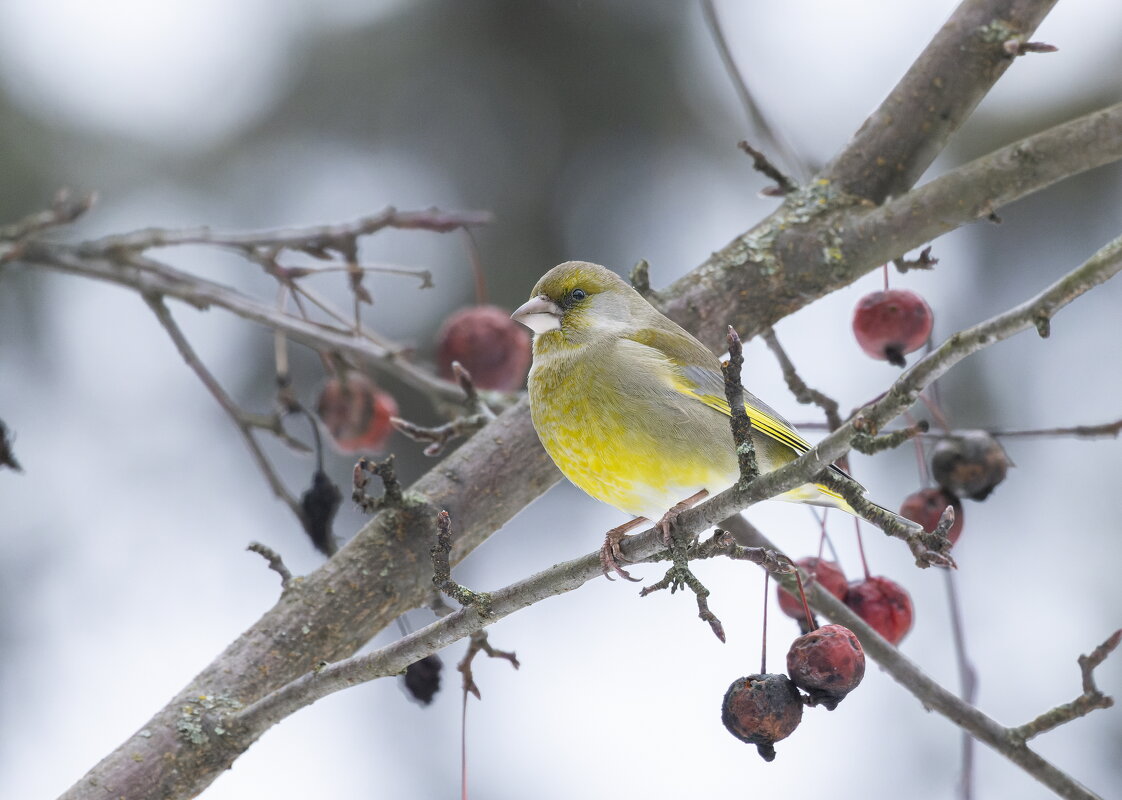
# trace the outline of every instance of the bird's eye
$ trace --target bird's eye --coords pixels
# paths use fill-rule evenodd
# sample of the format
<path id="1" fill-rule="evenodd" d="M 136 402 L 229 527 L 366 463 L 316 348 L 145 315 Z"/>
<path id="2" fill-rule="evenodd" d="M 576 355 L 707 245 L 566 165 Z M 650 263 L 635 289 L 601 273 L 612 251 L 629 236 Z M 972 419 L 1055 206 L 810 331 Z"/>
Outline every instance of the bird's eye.
<path id="1" fill-rule="evenodd" d="M 571 291 L 570 296 L 573 301 L 582 301 L 587 297 L 587 293 L 582 289 L 578 288 Z"/>

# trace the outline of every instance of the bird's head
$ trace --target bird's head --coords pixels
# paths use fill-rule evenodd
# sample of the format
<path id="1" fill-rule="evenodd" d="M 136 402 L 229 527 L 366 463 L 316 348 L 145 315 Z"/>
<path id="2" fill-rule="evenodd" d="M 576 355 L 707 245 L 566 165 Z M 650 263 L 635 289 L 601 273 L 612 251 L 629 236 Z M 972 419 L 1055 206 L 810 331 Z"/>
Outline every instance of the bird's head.
<path id="1" fill-rule="evenodd" d="M 569 261 L 555 267 L 542 276 L 531 292 L 531 299 L 513 312 L 512 318 L 534 331 L 536 344 L 553 339 L 571 344 L 583 344 L 599 336 L 617 335 L 632 328 L 633 315 L 649 305 L 622 278 L 604 267 L 587 262 Z"/>

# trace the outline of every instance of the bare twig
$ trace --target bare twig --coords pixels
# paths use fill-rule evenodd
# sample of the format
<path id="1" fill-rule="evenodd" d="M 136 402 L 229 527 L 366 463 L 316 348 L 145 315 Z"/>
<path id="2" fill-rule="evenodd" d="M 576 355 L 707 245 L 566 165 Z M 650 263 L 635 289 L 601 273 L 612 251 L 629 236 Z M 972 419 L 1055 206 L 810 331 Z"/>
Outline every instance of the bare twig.
<path id="1" fill-rule="evenodd" d="M 345 257 L 352 250 L 355 240 L 387 228 L 448 232 L 463 228 L 489 224 L 494 218 L 488 211 L 451 212 L 434 209 L 419 211 L 399 211 L 391 206 L 381 211 L 344 223 L 293 228 L 269 229 L 246 232 L 217 232 L 208 227 L 185 229 L 149 228 L 87 241 L 76 248 L 79 255 L 99 257 L 121 251 L 143 251 L 148 249 L 188 244 L 212 244 L 242 250 L 263 248 L 291 250 L 306 253 L 318 258 L 329 258 L 341 253 Z"/>
<path id="2" fill-rule="evenodd" d="M 452 545 L 452 529 L 450 514 L 444 509 L 437 515 L 437 534 L 436 543 L 431 550 L 433 569 L 432 583 L 437 589 L 458 602 L 461 606 L 473 608 L 482 617 L 490 617 L 491 596 L 487 593 L 477 593 L 457 583 L 451 578 L 449 556 Z"/>
<path id="3" fill-rule="evenodd" d="M 1082 694 L 1073 701 L 1054 708 L 1023 725 L 1014 728 L 1009 731 L 1010 738 L 1013 742 L 1022 744 L 1031 738 L 1086 715 L 1094 710 L 1108 708 L 1113 705 L 1113 699 L 1103 694 L 1095 684 L 1093 672 L 1118 646 L 1122 638 L 1122 629 L 1118 629 L 1089 655 L 1081 655 L 1078 660 L 1082 675 Z"/>
<path id="4" fill-rule="evenodd" d="M 798 374 L 792 362 L 780 344 L 773 328 L 767 327 L 761 334 L 763 339 L 778 361 L 788 388 L 800 403 L 818 405 L 825 413 L 829 429 L 834 430 L 842 424 L 839 412 L 839 404 L 832 398 L 817 390 L 810 388 Z"/>
<path id="5" fill-rule="evenodd" d="M 952 628 L 955 654 L 959 673 L 962 700 L 969 705 L 974 705 L 976 701 L 978 680 L 976 670 L 967 653 L 963 617 L 956 585 L 956 573 L 948 570 L 944 575 Z M 961 746 L 962 750 L 962 764 L 959 785 L 959 800 L 969 800 L 973 797 L 975 740 L 969 732 L 964 730 L 962 734 Z"/>
<path id="6" fill-rule="evenodd" d="M 399 417 L 391 417 L 390 422 L 399 431 L 415 441 L 432 443 L 422 451 L 429 457 L 441 455 L 448 443 L 458 438 L 468 436 L 481 428 L 494 419 L 494 414 L 478 394 L 469 372 L 457 361 L 452 361 L 452 369 L 459 385 L 464 393 L 464 404 L 468 411 L 467 415 L 458 417 L 442 425 L 434 427 L 426 427 L 420 426 Z"/>
<path id="7" fill-rule="evenodd" d="M 251 430 L 255 427 L 264 427 L 273 431 L 272 427 L 258 425 L 262 418 L 258 416 L 245 414 L 227 393 L 201 361 L 170 313 L 161 296 L 150 294 L 143 294 L 144 299 L 171 339 L 183 359 L 234 422 L 259 469 L 269 484 L 275 495 L 285 503 L 298 519 L 303 519 L 301 505 L 287 489 L 257 442 Z"/>
<path id="8" fill-rule="evenodd" d="M 738 147 L 753 159 L 753 168 L 776 183 L 774 187 L 766 187 L 761 193 L 767 196 L 783 196 L 796 190 L 797 186 L 760 151 L 754 148 L 745 140 L 738 141 Z"/>
<path id="9" fill-rule="evenodd" d="M 1077 438 L 1099 438 L 1108 437 L 1117 438 L 1122 430 L 1122 418 L 1113 422 L 1096 425 L 1086 425 L 1041 429 L 1005 430 L 996 430 L 988 431 L 993 437 L 1006 438 L 1064 437 L 1070 436 Z"/>
<path id="10" fill-rule="evenodd" d="M 729 359 L 721 365 L 724 382 L 725 395 L 730 408 L 730 423 L 737 454 L 740 474 L 739 486 L 745 486 L 759 475 L 759 468 L 751 432 L 751 421 L 746 412 L 744 392 L 741 380 L 741 373 L 743 365 L 743 350 L 741 340 L 731 324 L 728 328 L 727 339 L 729 351 Z"/>
<path id="11" fill-rule="evenodd" d="M 473 694 L 477 699 L 481 699 L 481 693 L 474 679 L 471 665 L 478 653 L 482 652 L 490 658 L 496 658 L 508 661 L 514 669 L 518 669 L 520 664 L 514 651 L 505 651 L 494 648 L 489 642 L 486 630 L 480 630 L 472 633 L 469 638 L 469 645 L 464 656 L 458 664 L 457 669 L 461 672 L 464 692 Z"/>
<path id="12" fill-rule="evenodd" d="M 894 448 L 925 433 L 929 430 L 929 424 L 925 419 L 905 428 L 883 433 L 876 436 L 870 436 L 861 432 L 854 436 L 852 443 L 854 449 L 864 454 L 869 455 Z"/>
<path id="13" fill-rule="evenodd" d="M 899 273 L 905 273 L 910 270 L 916 269 L 929 270 L 939 263 L 939 259 L 931 256 L 932 246 L 928 245 L 922 249 L 919 255 L 914 259 L 908 259 L 901 257 L 892 260 Z"/>
<path id="14" fill-rule="evenodd" d="M 14 223 L 0 226 L 0 264 L 20 257 L 23 241 L 39 234 L 51 228 L 71 223 L 89 210 L 96 201 L 96 194 L 91 194 L 81 197 L 76 197 L 66 188 L 57 191 L 49 208 L 29 215 Z"/>
<path id="15" fill-rule="evenodd" d="M 1059 48 L 1053 45 L 1042 42 L 1034 42 L 1024 41 L 1019 38 L 1013 38 L 1005 41 L 1002 46 L 1005 52 L 1010 56 L 1015 57 L 1025 55 L 1031 53 L 1048 53 L 1057 52 Z"/>
<path id="16" fill-rule="evenodd" d="M 282 589 L 287 589 L 293 579 L 293 575 L 284 563 L 282 557 L 273 549 L 259 542 L 253 541 L 246 547 L 247 551 L 254 552 L 266 559 L 269 569 L 275 571 L 281 577 Z"/>

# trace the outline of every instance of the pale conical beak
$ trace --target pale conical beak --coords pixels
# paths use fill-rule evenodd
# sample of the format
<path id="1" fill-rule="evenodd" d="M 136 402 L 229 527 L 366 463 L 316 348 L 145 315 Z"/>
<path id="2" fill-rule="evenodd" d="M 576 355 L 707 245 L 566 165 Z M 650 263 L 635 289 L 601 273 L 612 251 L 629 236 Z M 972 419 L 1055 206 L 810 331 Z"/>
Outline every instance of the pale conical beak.
<path id="1" fill-rule="evenodd" d="M 542 334 L 552 330 L 560 330 L 562 311 L 557 304 L 544 295 L 538 295 L 525 303 L 511 314 L 511 318 L 529 328 L 536 334 Z"/>

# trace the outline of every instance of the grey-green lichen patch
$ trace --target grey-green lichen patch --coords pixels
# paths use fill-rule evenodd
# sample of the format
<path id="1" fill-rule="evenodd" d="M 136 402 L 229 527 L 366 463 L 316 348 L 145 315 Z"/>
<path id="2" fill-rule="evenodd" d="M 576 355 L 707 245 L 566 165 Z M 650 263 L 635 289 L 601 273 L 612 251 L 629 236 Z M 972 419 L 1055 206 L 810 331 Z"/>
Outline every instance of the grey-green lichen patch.
<path id="1" fill-rule="evenodd" d="M 206 715 L 214 714 L 220 720 L 227 714 L 238 711 L 244 706 L 239 700 L 223 695 L 198 695 L 193 702 L 183 706 L 176 722 L 176 730 L 179 736 L 192 744 L 204 745 L 210 740 L 206 725 Z M 223 736 L 227 730 L 219 723 L 210 730 L 214 735 Z"/>
<path id="2" fill-rule="evenodd" d="M 1019 31 L 1013 28 L 1003 20 L 993 20 L 987 24 L 978 28 L 977 32 L 980 39 L 985 42 L 999 44 L 1018 37 L 1021 35 Z"/>
<path id="3" fill-rule="evenodd" d="M 743 258 L 743 263 L 752 263 L 757 264 L 762 275 L 774 275 L 780 270 L 781 264 L 775 255 L 774 242 L 779 230 L 778 227 L 769 226 L 760 230 L 756 230 L 742 236 L 738 241 L 740 251 Z"/>

